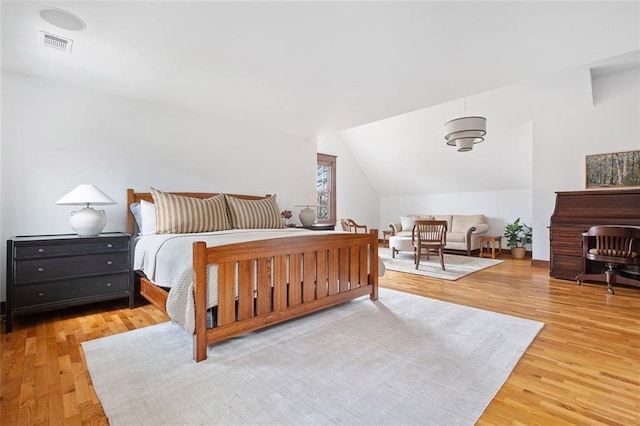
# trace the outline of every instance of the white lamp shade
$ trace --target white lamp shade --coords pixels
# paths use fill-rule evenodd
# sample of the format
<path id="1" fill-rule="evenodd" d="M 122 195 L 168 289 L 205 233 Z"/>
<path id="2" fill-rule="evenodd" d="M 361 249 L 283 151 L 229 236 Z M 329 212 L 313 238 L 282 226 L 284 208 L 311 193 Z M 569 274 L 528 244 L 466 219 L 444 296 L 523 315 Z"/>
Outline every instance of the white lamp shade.
<path id="1" fill-rule="evenodd" d="M 458 140 L 466 140 L 465 145 L 469 143 L 473 144 L 482 142 L 486 133 L 486 118 L 474 116 L 467 117 L 463 117 L 448 121 L 445 125 L 445 138 L 447 141 L 447 145 L 454 146 L 459 146 Z M 467 151 L 471 149 L 463 149 Z"/>
<path id="2" fill-rule="evenodd" d="M 116 204 L 116 202 L 95 186 L 90 184 L 81 184 L 56 202 L 59 205 L 87 205 L 91 204 L 96 205 L 107 205 Z"/>
<path id="3" fill-rule="evenodd" d="M 474 142 L 471 138 L 465 138 L 461 139 L 456 139 L 455 142 L 459 152 L 466 152 L 472 150 Z"/>
<path id="4" fill-rule="evenodd" d="M 315 197 L 309 194 L 305 195 L 305 199 L 301 202 L 295 205 L 297 207 L 319 207 L 320 205 Z"/>

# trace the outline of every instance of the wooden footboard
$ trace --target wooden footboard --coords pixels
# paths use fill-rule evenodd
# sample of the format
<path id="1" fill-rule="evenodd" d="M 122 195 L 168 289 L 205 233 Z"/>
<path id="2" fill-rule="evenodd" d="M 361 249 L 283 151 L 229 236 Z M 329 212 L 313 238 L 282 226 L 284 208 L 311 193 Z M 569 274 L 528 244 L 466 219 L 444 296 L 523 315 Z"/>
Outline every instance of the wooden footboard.
<path id="1" fill-rule="evenodd" d="M 196 323 L 194 338 L 194 359 L 198 362 L 207 358 L 207 344 L 216 342 L 346 302 L 354 298 L 368 294 L 371 300 L 378 300 L 378 230 L 373 230 L 368 234 L 343 234 L 337 233 L 290 237 L 256 241 L 208 248 L 204 242 L 194 243 L 193 256 Z M 218 264 L 218 302 L 216 327 L 206 329 L 207 264 Z"/>

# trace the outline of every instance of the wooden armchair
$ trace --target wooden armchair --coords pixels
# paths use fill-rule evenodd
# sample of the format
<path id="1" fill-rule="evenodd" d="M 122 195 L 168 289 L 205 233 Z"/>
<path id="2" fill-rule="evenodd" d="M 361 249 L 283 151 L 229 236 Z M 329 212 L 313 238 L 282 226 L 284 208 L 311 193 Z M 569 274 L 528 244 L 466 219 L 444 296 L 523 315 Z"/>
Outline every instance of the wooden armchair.
<path id="1" fill-rule="evenodd" d="M 586 260 L 604 262 L 607 269 L 599 274 L 592 274 L 582 273 L 575 277 L 579 285 L 584 281 L 590 280 L 607 282 L 609 294 L 614 294 L 613 285 L 617 283 L 640 287 L 640 280 L 628 278 L 619 274 L 618 269 L 623 265 L 640 265 L 640 228 L 636 227 L 606 226 L 593 226 L 584 234 L 583 247 L 583 254 Z M 595 239 L 595 247 L 592 246 Z"/>
<path id="2" fill-rule="evenodd" d="M 421 256 L 425 253 L 428 260 L 430 252 L 435 250 L 438 252 L 442 270 L 445 271 L 444 258 L 444 248 L 446 244 L 447 221 L 417 220 L 413 228 L 412 235 L 412 242 L 414 246 L 414 258 L 415 268 L 418 269 Z"/>
<path id="3" fill-rule="evenodd" d="M 365 225 L 360 225 L 351 219 L 347 218 L 339 220 L 343 231 L 358 233 L 358 230 L 362 230 L 364 233 L 368 233 L 368 227 Z"/>

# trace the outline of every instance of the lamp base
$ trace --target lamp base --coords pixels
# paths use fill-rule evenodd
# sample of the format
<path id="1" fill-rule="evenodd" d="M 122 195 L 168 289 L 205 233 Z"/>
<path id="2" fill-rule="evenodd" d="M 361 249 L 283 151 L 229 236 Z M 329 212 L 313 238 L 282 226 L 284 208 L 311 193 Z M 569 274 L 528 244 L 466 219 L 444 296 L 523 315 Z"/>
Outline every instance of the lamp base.
<path id="1" fill-rule="evenodd" d="M 90 207 L 85 207 L 78 211 L 71 212 L 70 223 L 71 228 L 80 236 L 98 236 L 107 224 L 106 216 L 103 210 L 98 211 Z"/>
<path id="2" fill-rule="evenodd" d="M 314 210 L 308 207 L 306 207 L 300 211 L 299 215 L 299 219 L 303 226 L 306 227 L 310 227 L 315 222 L 316 218 L 316 214 Z"/>

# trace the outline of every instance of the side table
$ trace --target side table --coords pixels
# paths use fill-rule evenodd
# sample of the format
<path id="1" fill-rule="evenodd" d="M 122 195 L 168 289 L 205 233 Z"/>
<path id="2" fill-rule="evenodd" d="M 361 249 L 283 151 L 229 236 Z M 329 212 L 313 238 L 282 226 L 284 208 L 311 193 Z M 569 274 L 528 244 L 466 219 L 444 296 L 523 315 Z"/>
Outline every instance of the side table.
<path id="1" fill-rule="evenodd" d="M 478 237 L 480 246 L 479 257 L 490 257 L 495 260 L 496 251 L 496 247 L 499 251 L 499 254 L 502 254 L 501 242 L 502 236 L 493 236 L 483 235 Z M 486 246 L 487 252 L 484 254 L 485 244 Z M 489 248 L 492 250 L 489 252 Z"/>

